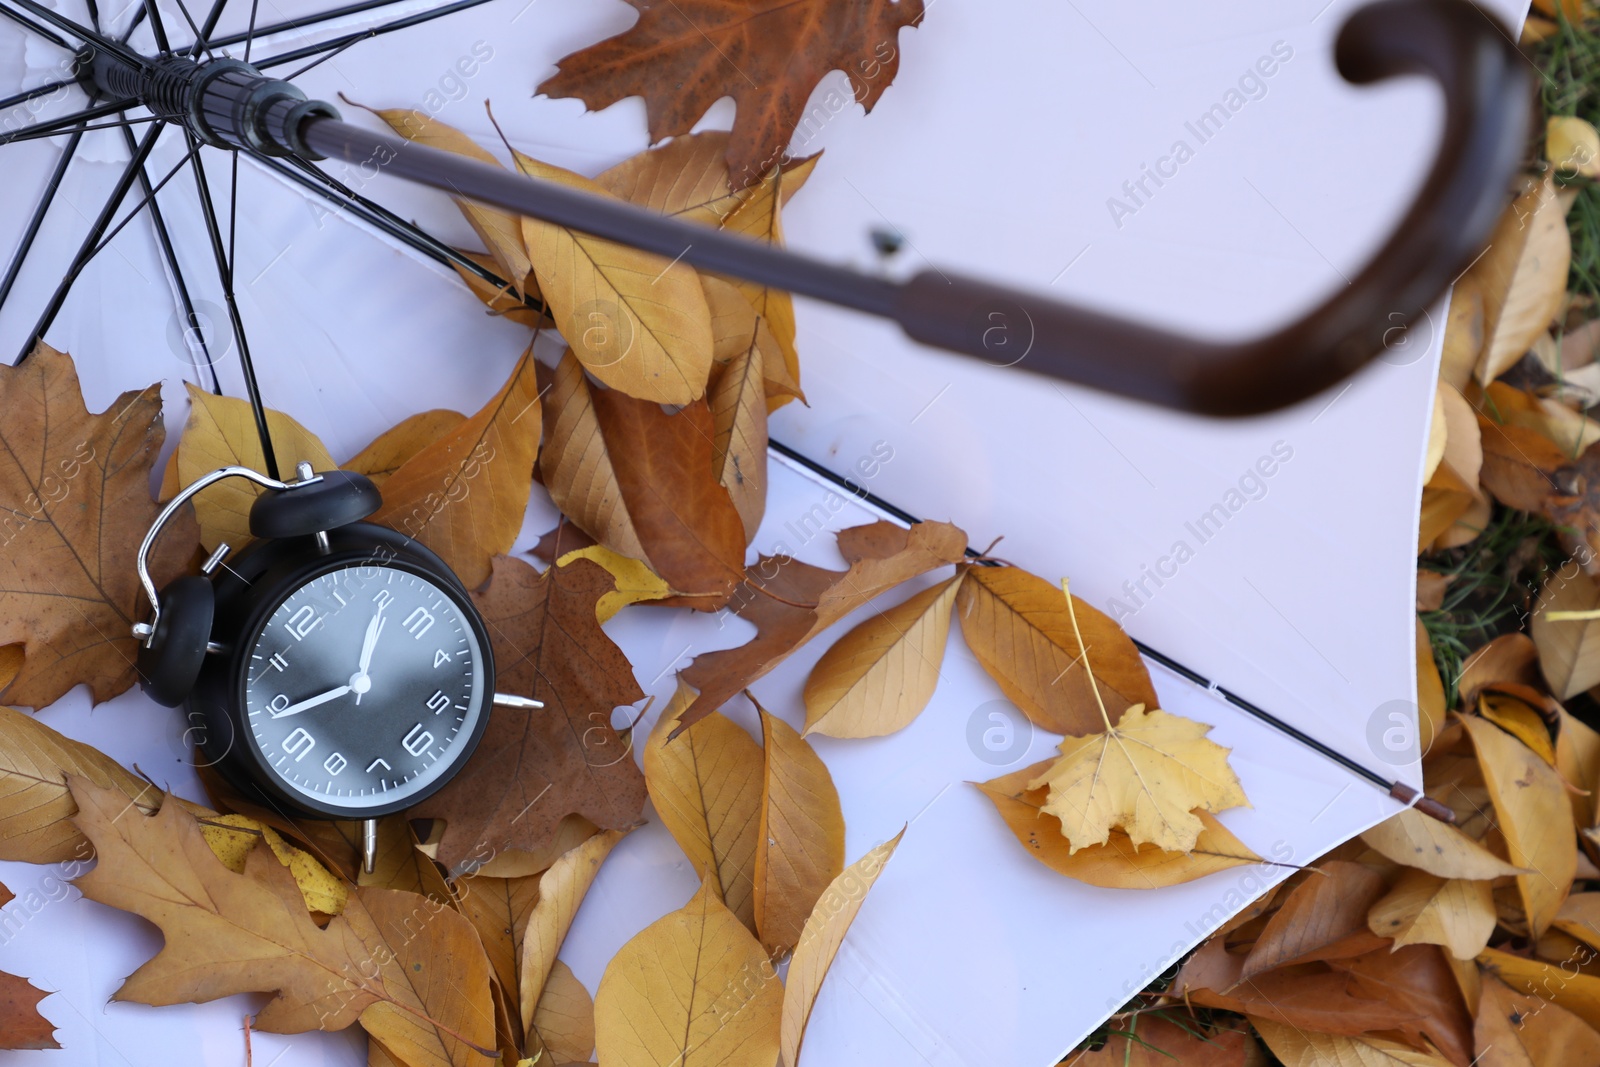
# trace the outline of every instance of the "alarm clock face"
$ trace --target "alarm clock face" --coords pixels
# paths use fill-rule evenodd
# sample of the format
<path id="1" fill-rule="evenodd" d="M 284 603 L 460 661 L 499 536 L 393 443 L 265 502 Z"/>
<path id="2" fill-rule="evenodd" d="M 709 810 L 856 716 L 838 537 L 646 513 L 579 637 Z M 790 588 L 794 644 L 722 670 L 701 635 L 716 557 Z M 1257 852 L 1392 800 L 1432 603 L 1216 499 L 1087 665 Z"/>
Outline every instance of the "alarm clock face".
<path id="1" fill-rule="evenodd" d="M 418 568 L 361 561 L 333 567 L 306 579 L 265 613 L 265 620 L 244 635 L 249 654 L 241 684 L 245 742 L 270 782 L 309 810 L 357 818 L 401 809 L 442 785 L 471 753 L 487 714 L 483 625 L 462 593 Z"/>

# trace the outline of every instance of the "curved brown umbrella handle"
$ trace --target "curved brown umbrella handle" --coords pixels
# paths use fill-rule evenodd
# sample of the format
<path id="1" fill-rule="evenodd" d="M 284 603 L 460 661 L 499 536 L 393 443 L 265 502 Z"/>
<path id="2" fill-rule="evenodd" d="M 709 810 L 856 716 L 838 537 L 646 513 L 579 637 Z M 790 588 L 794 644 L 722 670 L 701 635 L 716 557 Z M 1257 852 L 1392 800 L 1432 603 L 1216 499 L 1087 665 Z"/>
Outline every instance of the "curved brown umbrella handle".
<path id="1" fill-rule="evenodd" d="M 1523 154 L 1532 102 L 1532 86 L 1508 32 L 1466 0 L 1384 0 L 1358 10 L 1342 29 L 1335 54 L 1340 71 L 1350 81 L 1363 84 L 1406 73 L 1427 73 L 1441 84 L 1446 104 L 1445 128 L 1432 170 L 1395 232 L 1350 284 L 1303 318 L 1267 337 L 1230 345 L 1151 328 L 1031 293 L 939 271 L 924 272 L 903 283 L 850 271 L 728 233 L 666 219 L 619 201 L 608 200 L 346 124 L 318 105 L 278 135 L 283 143 L 441 188 L 448 192 L 692 263 L 701 269 L 731 275 L 893 319 L 914 339 L 951 351 L 1029 370 L 1176 409 L 1218 415 L 1243 415 L 1272 410 L 1308 397 L 1353 372 L 1385 348 L 1385 338 L 1416 318 L 1478 256 L 1506 202 L 1509 185 Z"/>

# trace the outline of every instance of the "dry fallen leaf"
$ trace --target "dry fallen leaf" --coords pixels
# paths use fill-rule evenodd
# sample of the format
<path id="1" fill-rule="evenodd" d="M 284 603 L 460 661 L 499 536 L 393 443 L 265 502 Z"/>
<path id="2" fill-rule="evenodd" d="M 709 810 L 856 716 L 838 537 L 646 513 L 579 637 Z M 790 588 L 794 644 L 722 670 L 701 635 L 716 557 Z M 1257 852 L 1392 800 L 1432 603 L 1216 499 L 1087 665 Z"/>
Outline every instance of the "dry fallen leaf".
<path id="1" fill-rule="evenodd" d="M 1600 583 L 1576 565 L 1568 565 L 1547 578 L 1533 609 L 1530 632 L 1539 656 L 1540 667 L 1553 695 L 1559 700 L 1568 700 L 1600 683 L 1600 610 Z M 1595 613 L 1595 618 L 1552 618 L 1551 612 Z"/>
<path id="2" fill-rule="evenodd" d="M 536 219 L 522 219 L 522 235 L 549 314 L 580 363 L 601 382 L 632 397 L 663 404 L 685 405 L 704 396 L 711 364 L 712 341 L 709 310 L 695 270 L 690 265 Z M 574 173 L 516 153 L 517 165 L 528 176 L 608 199 L 611 194 L 600 185 Z"/>
<path id="3" fill-rule="evenodd" d="M 1204 810 L 1195 811 L 1203 826 L 1193 849 L 1188 852 L 1171 852 L 1148 846 L 1136 848 L 1123 831 L 1112 831 L 1105 845 L 1092 845 L 1074 850 L 1062 831 L 1059 819 L 1041 810 L 1047 795 L 1046 789 L 1027 790 L 1027 783 L 1047 769 L 1051 761 L 1045 760 L 988 782 L 975 784 L 994 804 L 1010 830 L 1035 858 L 1057 872 L 1086 883 L 1107 888 L 1132 889 L 1158 888 L 1187 882 L 1222 870 L 1265 862 Z"/>
<path id="4" fill-rule="evenodd" d="M 656 212 L 718 228 L 728 228 L 751 238 L 782 243 L 780 207 L 803 185 L 815 163 L 815 157 L 786 162 L 757 186 L 733 189 L 723 157 L 729 141 L 727 132 L 706 131 L 675 138 L 666 144 L 631 157 L 595 178 L 596 184 L 618 196 Z M 711 315 L 714 361 L 727 365 L 736 355 L 759 349 L 770 411 L 800 395 L 792 300 L 787 292 L 741 281 L 736 285 L 712 276 L 700 277 Z"/>
<path id="5" fill-rule="evenodd" d="M 36 708 L 51 704 L 76 685 L 88 684 L 95 704 L 119 694 L 134 684 L 136 645 L 130 634 L 132 624 L 148 611 L 133 565 L 139 539 L 159 511 L 149 492 L 151 468 L 161 450 L 164 435 L 159 385 L 121 395 L 104 414 L 92 415 L 86 411 L 71 358 L 40 343 L 22 365 L 0 368 L 0 407 L 7 415 L 0 429 L 4 455 L 0 462 L 0 646 L 20 645 L 25 653 L 20 670 L 3 693 L 9 703 Z M 186 513 L 166 529 L 151 562 L 158 588 L 188 562 L 198 544 L 198 527 Z"/>
<path id="6" fill-rule="evenodd" d="M 1079 735 L 1102 728 L 1098 701 L 1102 699 L 1113 724 L 1131 704 L 1155 709 L 1159 704 L 1146 668 L 1131 640 L 1112 619 L 1079 599 L 1072 600 L 1085 640 L 1081 643 L 1074 638 L 1071 615 L 1060 587 L 1015 567 L 969 567 L 957 599 L 957 612 L 968 647 L 1009 698 L 1037 725 L 1053 733 Z M 1088 664 L 1100 689 L 1098 698 L 1090 682 Z"/>
<path id="7" fill-rule="evenodd" d="M 691 725 L 743 690 L 824 629 L 883 592 L 919 574 L 963 558 L 966 536 L 950 523 L 920 522 L 907 530 L 885 521 L 840 531 L 836 538 L 841 552 L 850 567 L 846 572 L 827 570 L 783 556 L 765 556 L 745 570 L 745 579 L 733 592 L 729 609 L 757 628 L 756 636 L 740 647 L 700 654 L 680 676 L 700 693 L 681 720 Z"/>
<path id="8" fill-rule="evenodd" d="M 1249 803 L 1240 784 L 1227 763 L 1228 749 L 1204 738 L 1211 726 L 1158 710 L 1146 712 L 1141 704 L 1129 707 L 1115 727 L 1108 722 L 1104 733 L 1062 740 L 1060 758 L 1029 784 L 1029 789 L 1047 786 L 1050 792 L 1042 810 L 1057 817 L 1073 851 L 1086 846 L 1107 844 L 1112 829 L 1122 829 L 1135 846 L 1150 842 L 1163 850 L 1186 852 L 1195 848 L 1204 825 L 1194 813 L 1197 809 L 1214 812 Z"/>
<path id="9" fill-rule="evenodd" d="M 765 512 L 768 477 L 767 466 L 768 414 L 764 358 L 759 346 L 752 342 L 725 366 L 718 367 L 712 377 L 708 397 L 714 429 L 713 471 L 719 482 L 727 491 L 743 522 L 746 544 L 753 540 Z"/>
<path id="10" fill-rule="evenodd" d="M 602 545 L 591 545 L 585 548 L 572 550 L 560 556 L 556 561 L 557 566 L 567 566 L 577 559 L 589 559 L 604 568 L 614 578 L 615 588 L 601 597 L 596 606 L 597 620 L 603 624 L 615 616 L 622 608 L 634 603 L 664 599 L 672 596 L 673 592 L 666 582 L 641 560 L 621 555 Z"/>
<path id="11" fill-rule="evenodd" d="M 1600 134 L 1589 122 L 1574 116 L 1552 116 L 1547 119 L 1545 154 L 1547 160 L 1558 169 L 1590 178 L 1600 178 Z"/>
<path id="12" fill-rule="evenodd" d="M 1592 946 L 1600 942 L 1600 892 L 1581 892 L 1568 895 L 1552 923 L 1552 927 Z"/>
<path id="13" fill-rule="evenodd" d="M 845 823 L 838 794 L 828 769 L 809 744 L 793 727 L 758 706 L 763 732 L 764 769 L 755 868 L 754 909 L 757 933 L 765 949 L 775 958 L 793 949 L 823 892 L 844 869 Z"/>
<path id="14" fill-rule="evenodd" d="M 1406 870 L 1392 889 L 1371 907 L 1367 917 L 1369 929 L 1375 934 L 1393 938 L 1396 947 L 1416 943 L 1436 944 L 1444 947 L 1457 959 L 1472 960 L 1485 948 L 1494 930 L 1496 921 L 1492 890 L 1489 881 L 1446 880 L 1419 870 Z"/>
<path id="15" fill-rule="evenodd" d="M 344 469 L 366 474 L 381 490 L 388 478 L 404 464 L 423 450 L 459 428 L 466 419 L 461 413 L 446 409 L 434 409 L 409 416 L 377 437 L 347 462 L 341 465 Z"/>
<path id="16" fill-rule="evenodd" d="M 473 201 L 457 198 L 456 203 L 485 245 L 496 266 L 496 273 L 514 286 L 522 287 L 533 269 L 524 243 L 520 222 L 516 216 L 485 207 Z M 500 166 L 500 162 L 461 132 L 419 111 L 403 109 L 373 111 L 406 139 L 437 149 L 463 155 L 483 163 Z"/>
<path id="17" fill-rule="evenodd" d="M 1448 440 L 1449 426 L 1444 406 L 1445 389 L 1441 387 L 1435 392 L 1427 442 L 1425 451 L 1422 480 L 1425 484 L 1432 480 L 1443 458 Z"/>
<path id="18" fill-rule="evenodd" d="M 1474 1035 L 1478 1054 L 1473 1067 L 1591 1067 L 1600 1063 L 1600 1035 L 1580 1018 L 1556 1004 L 1513 990 L 1497 979 L 1486 977 L 1482 984 L 1482 995 Z"/>
<path id="19" fill-rule="evenodd" d="M 600 1061 L 611 1067 L 719 1067 L 726 1064 L 770 1065 L 777 1057 L 779 1020 L 785 990 L 757 940 L 719 900 L 712 881 L 707 880 L 684 907 L 650 924 L 628 941 L 607 964 L 595 997 L 596 1044 Z"/>
<path id="20" fill-rule="evenodd" d="M 1260 1032 L 1264 1021 L 1280 1023 L 1314 1033 L 1356 1036 L 1377 1030 L 1394 1031 L 1418 1021 L 1416 1012 L 1386 999 L 1381 991 L 1365 989 L 1323 963 L 1265 973 L 1248 982 L 1237 982 L 1237 970 L 1225 960 L 1219 965 L 1207 956 L 1225 955 L 1221 942 L 1216 940 L 1184 964 L 1168 992 L 1194 1006 L 1211 1007 L 1248 1014 Z M 1222 983 L 1208 984 L 1208 971 L 1221 972 Z"/>
<path id="21" fill-rule="evenodd" d="M 803 1040 L 816 999 L 832 963 L 865 899 L 904 836 L 904 827 L 895 837 L 873 848 L 846 869 L 829 884 L 809 916 L 791 959 L 782 993 L 780 1034 L 782 1062 L 786 1067 L 799 1067 Z"/>
<path id="22" fill-rule="evenodd" d="M 805 683 L 806 731 L 836 737 L 867 737 L 888 735 L 906 726 L 924 709 L 936 689 L 950 629 L 951 611 L 967 573 L 963 569 L 954 577 L 919 592 L 899 604 L 871 616 L 836 641 L 817 662 Z"/>
<path id="23" fill-rule="evenodd" d="M 489 578 L 492 558 L 509 551 L 520 531 L 531 490 L 533 464 L 539 444 L 541 419 L 535 363 L 529 350 L 519 361 L 502 389 L 475 414 L 418 451 L 384 482 L 384 506 L 372 519 L 416 539 L 440 555 L 469 589 L 476 589 Z"/>
<path id="24" fill-rule="evenodd" d="M 1536 960 L 1490 947 L 1477 957 L 1486 977 L 1493 976 L 1515 990 L 1535 996 L 1561 1007 L 1577 1016 L 1590 1026 L 1600 1029 L 1600 978 L 1578 971 L 1570 960 L 1560 964 Z"/>
<path id="25" fill-rule="evenodd" d="M 343 911 L 348 899 L 348 887 L 307 853 L 287 843 L 272 828 L 246 816 L 234 813 L 200 817 L 199 824 L 202 835 L 213 852 L 229 870 L 243 874 L 248 857 L 260 842 L 265 841 L 272 853 L 290 872 L 300 890 L 308 910 L 329 915 L 336 915 Z"/>
<path id="26" fill-rule="evenodd" d="M 1600 734 L 1561 708 L 1558 713 L 1559 727 L 1556 740 L 1556 766 L 1565 781 L 1576 789 L 1570 793 L 1575 822 L 1579 828 L 1593 827 L 1596 823 L 1595 798 L 1600 785 Z"/>
<path id="27" fill-rule="evenodd" d="M 71 819 L 78 811 L 66 781 L 69 774 L 117 792 L 147 814 L 160 807 L 162 792 L 91 746 L 62 735 L 31 716 L 0 705 L 0 859 L 41 864 L 89 860 L 93 851 Z"/>
<path id="28" fill-rule="evenodd" d="M 175 471 L 179 488 L 220 467 L 239 465 L 265 472 L 265 462 L 250 403 L 242 399 L 217 396 L 186 382 L 190 404 L 189 416 L 175 452 Z M 252 540 L 248 522 L 250 507 L 263 490 L 240 479 L 230 479 L 197 496 L 193 505 L 205 548 L 212 549 L 225 542 L 238 549 Z M 288 415 L 269 409 L 265 415 L 280 473 L 288 477 L 300 461 L 309 462 L 316 471 L 334 470 L 336 465 L 318 437 Z"/>
<path id="29" fill-rule="evenodd" d="M 614 389 L 593 392 L 593 404 L 600 431 L 608 447 L 619 488 L 649 565 L 677 592 L 706 598 L 686 603 L 703 611 L 717 610 L 736 584 L 743 569 L 746 543 L 743 522 L 726 488 L 716 478 L 714 467 L 714 423 L 706 402 L 696 401 L 669 415 L 657 404 L 632 398 Z"/>
<path id="30" fill-rule="evenodd" d="M 1556 762 L 1554 743 L 1546 717 L 1546 713 L 1553 722 L 1556 717 L 1553 709 L 1561 707 L 1557 702 L 1549 701 L 1551 709 L 1547 714 L 1544 707 L 1548 698 L 1539 691 L 1513 684 L 1506 684 L 1495 687 L 1486 687 L 1479 695 L 1477 703 L 1478 714 L 1519 740 L 1548 764 L 1554 766 Z"/>
<path id="31" fill-rule="evenodd" d="M 1376 948 L 1357 956 L 1334 956 L 1310 967 L 1286 967 L 1256 975 L 1222 996 L 1193 989 L 1184 992 L 1194 1003 L 1237 1010 L 1266 1021 L 1286 1024 L 1308 1031 L 1371 1039 L 1377 1032 L 1390 1031 L 1415 1048 L 1437 1047 L 1447 1061 L 1465 1067 L 1472 1060 L 1472 1019 L 1450 965 L 1436 945 L 1412 945 L 1394 949 L 1378 938 Z"/>
<path id="32" fill-rule="evenodd" d="M 564 352 L 555 368 L 539 366 L 547 439 L 538 456 L 542 482 L 564 517 L 600 544 L 625 557 L 645 559 L 647 555 L 622 494 L 610 446 L 603 433 L 593 401 L 594 390 L 577 358 L 569 351 Z"/>
<path id="33" fill-rule="evenodd" d="M 730 136 L 724 131 L 709 130 L 680 136 L 631 157 L 595 177 L 594 182 L 616 196 L 660 214 L 719 228 L 741 204 L 753 195 L 749 189 L 734 189 L 730 182 L 725 158 Z"/>
<path id="34" fill-rule="evenodd" d="M 782 210 L 808 179 L 820 157 L 812 156 L 766 172 L 752 191 L 752 195 L 736 209 L 725 223 L 725 228 L 752 239 L 779 245 L 783 244 Z M 786 380 L 793 382 L 797 391 L 800 377 L 798 354 L 795 347 L 796 325 L 791 295 L 784 290 L 741 279 L 732 279 L 731 283 L 745 298 L 768 329 L 782 354 Z"/>
<path id="35" fill-rule="evenodd" d="M 1423 870 L 1438 877 L 1474 880 L 1484 880 L 1524 873 L 1522 869 L 1498 857 L 1454 827 L 1407 808 L 1362 834 L 1361 840 L 1384 856 L 1396 862 Z"/>
<path id="36" fill-rule="evenodd" d="M 241 992 L 267 992 L 275 994 L 254 1019 L 256 1028 L 281 1033 L 343 1028 L 355 1020 L 407 1064 L 476 1067 L 494 1043 L 487 960 L 467 920 L 412 893 L 362 888 L 352 894 L 345 910 L 322 930 L 312 921 L 292 876 L 263 846 L 250 853 L 243 874 L 230 871 L 212 854 L 192 816 L 170 801 L 151 817 L 129 809 L 125 795 L 76 778 L 71 780 L 79 827 L 94 845 L 98 865 L 76 881 L 86 897 L 148 918 L 163 931 L 166 946 L 125 981 L 114 998 L 155 1005 L 211 1000 Z"/>
<path id="37" fill-rule="evenodd" d="M 787 350 L 781 345 L 765 318 L 758 313 L 748 297 L 732 284 L 714 276 L 706 275 L 700 279 L 711 311 L 714 343 L 713 357 L 716 364 L 727 365 L 755 349 L 759 352 L 769 414 L 793 399 L 805 400 L 798 379 L 798 355 L 793 353 L 792 339 Z M 792 303 L 785 305 L 780 301 L 789 295 L 779 290 L 771 290 L 763 303 L 770 311 L 786 313 L 788 322 L 793 322 Z"/>
<path id="38" fill-rule="evenodd" d="M 587 990 L 564 962 L 557 959 L 541 993 L 533 1018 L 533 1027 L 537 1039 L 553 1064 L 574 1064 L 587 1061 L 595 1047 L 594 1003 Z"/>
<path id="39" fill-rule="evenodd" d="M 632 95 L 645 98 L 651 142 L 687 134 L 712 104 L 724 97 L 733 97 L 736 112 L 727 154 L 727 168 L 737 189 L 755 182 L 783 159 L 813 90 L 827 72 L 840 69 L 847 75 L 854 100 L 869 112 L 896 74 L 899 63 L 898 30 L 921 23 L 923 0 L 753 0 L 686 0 L 663 7 L 640 0 L 630 0 L 640 17 L 627 31 L 560 59 L 557 74 L 540 84 L 537 91 L 555 98 L 577 97 L 596 112 Z"/>
<path id="40" fill-rule="evenodd" d="M 402 814 L 378 819 L 377 846 L 373 872 L 360 870 L 357 875 L 357 885 L 400 890 L 429 897 L 440 904 L 460 909 L 457 897 L 433 858 L 422 851 L 413 823 Z"/>
<path id="41" fill-rule="evenodd" d="M 1424 487 L 1420 508 L 1418 546 L 1419 554 L 1440 549 L 1446 539 L 1455 540 L 1454 533 L 1470 534 L 1469 540 L 1481 533 L 1481 524 L 1476 530 L 1468 528 L 1475 518 L 1472 513 L 1479 494 L 1450 467 L 1441 463 Z"/>
<path id="42" fill-rule="evenodd" d="M 1250 1021 L 1274 1055 L 1287 1067 L 1454 1067 L 1449 1060 L 1436 1054 L 1416 1051 L 1398 1042 L 1378 1037 L 1353 1037 L 1305 1031 L 1293 1025 L 1286 1025 L 1253 1016 Z"/>
<path id="43" fill-rule="evenodd" d="M 1543 933 L 1555 916 L 1572 883 L 1576 866 L 1575 829 L 1565 789 L 1557 772 L 1525 746 L 1489 722 L 1469 716 L 1462 719 L 1474 746 L 1512 862 L 1530 870 L 1515 877 L 1530 927 L 1535 935 Z"/>
<path id="44" fill-rule="evenodd" d="M 1464 277 L 1454 286 L 1446 318 L 1446 326 L 1440 370 L 1440 379 L 1459 391 L 1465 389 L 1470 382 L 1483 346 L 1484 334 L 1484 301 L 1480 284 L 1469 275 Z"/>
<path id="45" fill-rule="evenodd" d="M 579 528 L 618 554 L 643 560 L 677 593 L 699 595 L 684 602 L 704 610 L 716 610 L 731 592 L 743 568 L 746 535 L 738 510 L 713 471 L 714 429 L 708 405 L 698 401 L 670 415 L 658 404 L 591 385 L 569 350 L 554 370 L 540 369 L 547 386 L 544 402 L 550 430 L 540 459 L 544 482 L 554 502 Z"/>
<path id="46" fill-rule="evenodd" d="M 538 1002 L 557 962 L 557 954 L 600 867 L 626 831 L 608 830 L 592 837 L 560 858 L 539 878 L 538 899 L 529 915 L 518 960 L 518 987 L 520 994 L 520 1009 L 524 1030 L 536 1029 L 535 1016 Z"/>
<path id="47" fill-rule="evenodd" d="M 600 831 L 593 823 L 579 815 L 568 815 L 563 818 L 545 845 L 535 850 L 507 849 L 499 852 L 485 862 L 475 867 L 473 873 L 487 877 L 508 878 L 530 877 L 541 874 L 562 856 Z M 422 850 L 437 854 L 437 840 L 428 845 L 424 845 Z"/>
<path id="48" fill-rule="evenodd" d="M 508 1017 L 514 1042 L 521 1048 L 523 1036 L 519 992 L 519 976 L 522 948 L 531 914 L 539 898 L 537 877 L 500 878 L 478 874 L 457 879 L 456 885 L 461 911 L 477 931 L 491 966 L 491 972 L 508 1001 Z"/>
<path id="49" fill-rule="evenodd" d="M 1510 423 L 1503 424 L 1480 411 L 1479 420 L 1484 457 L 1481 473 L 1482 486 L 1501 503 L 1516 509 L 1544 513 L 1552 512 L 1556 505 L 1558 480 L 1570 485 L 1572 479 L 1559 473 L 1570 465 L 1570 457 L 1554 442 L 1537 431 Z"/>
<path id="50" fill-rule="evenodd" d="M 490 633 L 499 690 L 542 699 L 546 708 L 533 711 L 494 708 L 468 774 L 461 775 L 409 813 L 415 818 L 442 818 L 447 824 L 437 855 L 452 873 L 469 862 L 480 863 L 504 847 L 536 852 L 555 834 L 564 816 L 577 812 L 601 828 L 625 828 L 637 822 L 645 797 L 644 783 L 633 755 L 631 737 L 612 726 L 613 710 L 643 698 L 625 656 L 596 622 L 595 604 L 614 584 L 605 570 L 587 559 L 539 573 L 522 561 L 501 557 L 494 561 L 494 576 L 486 589 L 473 595 Z"/>
<path id="51" fill-rule="evenodd" d="M 1516 632 L 1498 637 L 1473 652 L 1463 663 L 1457 686 L 1461 703 L 1471 707 L 1482 687 L 1508 682 L 1536 686 L 1540 681 L 1536 646 L 1526 633 Z"/>
<path id="52" fill-rule="evenodd" d="M 48 993 L 32 985 L 27 979 L 6 973 L 0 972 L 0 1050 L 40 1050 L 61 1048 L 54 1036 L 54 1025 L 39 1012 L 38 1004 Z"/>
<path id="53" fill-rule="evenodd" d="M 756 928 L 755 882 L 762 799 L 763 752 L 761 746 L 741 727 L 720 713 L 709 715 L 671 742 L 666 739 L 696 694 L 680 681 L 676 694 L 659 718 L 646 743 L 643 755 L 645 782 L 658 815 L 696 871 L 717 883 L 718 894 L 730 911 L 754 933 Z"/>
<path id="54" fill-rule="evenodd" d="M 1485 299 L 1485 347 L 1476 371 L 1479 382 L 1486 386 L 1523 357 L 1560 308 L 1564 298 L 1571 255 L 1571 240 L 1553 178 L 1549 176 L 1519 196 L 1503 215 L 1491 239 L 1489 249 L 1467 273 L 1481 284 Z"/>
<path id="55" fill-rule="evenodd" d="M 1239 979 L 1246 981 L 1275 968 L 1326 959 L 1348 953 L 1352 944 L 1358 952 L 1372 948 L 1376 939 L 1368 929 L 1368 911 L 1384 894 L 1384 880 L 1379 873 L 1359 863 L 1335 860 L 1319 863 L 1284 900 L 1280 908 L 1269 918 L 1242 966 Z"/>
<path id="56" fill-rule="evenodd" d="M 1417 673 L 1419 739 L 1421 752 L 1427 753 L 1447 723 L 1448 708 L 1442 680 L 1432 650 L 1431 640 L 1420 617 L 1415 623 L 1415 657 Z"/>

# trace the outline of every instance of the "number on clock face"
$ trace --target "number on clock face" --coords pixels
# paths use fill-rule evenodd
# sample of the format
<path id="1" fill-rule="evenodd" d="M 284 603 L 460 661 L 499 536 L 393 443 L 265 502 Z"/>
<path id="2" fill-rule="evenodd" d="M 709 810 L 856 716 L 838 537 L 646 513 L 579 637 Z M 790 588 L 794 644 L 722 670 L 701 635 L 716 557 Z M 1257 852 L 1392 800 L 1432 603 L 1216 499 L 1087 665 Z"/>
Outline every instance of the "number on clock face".
<path id="1" fill-rule="evenodd" d="M 335 570 L 311 580 L 278 605 L 255 637 L 243 694 L 251 741 L 265 764 L 291 790 L 358 813 L 360 809 L 402 800 L 436 781 L 460 757 L 459 743 L 472 735 L 486 700 L 481 654 L 474 631 L 460 605 L 429 579 L 398 568 L 362 564 Z"/>

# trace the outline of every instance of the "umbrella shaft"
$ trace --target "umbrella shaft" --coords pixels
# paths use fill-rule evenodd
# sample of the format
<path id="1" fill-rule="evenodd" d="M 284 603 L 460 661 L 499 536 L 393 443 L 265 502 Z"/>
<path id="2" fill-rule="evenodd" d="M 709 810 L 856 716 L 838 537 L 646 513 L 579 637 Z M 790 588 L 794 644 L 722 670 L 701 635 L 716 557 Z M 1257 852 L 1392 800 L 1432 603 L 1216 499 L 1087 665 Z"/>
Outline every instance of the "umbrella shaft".
<path id="1" fill-rule="evenodd" d="M 548 181 L 530 180 L 520 174 L 337 120 L 319 118 L 306 123 L 300 132 L 307 145 L 323 156 L 433 187 L 499 208 L 640 249 L 711 272 L 736 277 L 871 314 L 894 318 L 900 287 L 892 281 L 824 263 L 771 245 L 658 215 L 625 202 L 596 195 Z"/>

